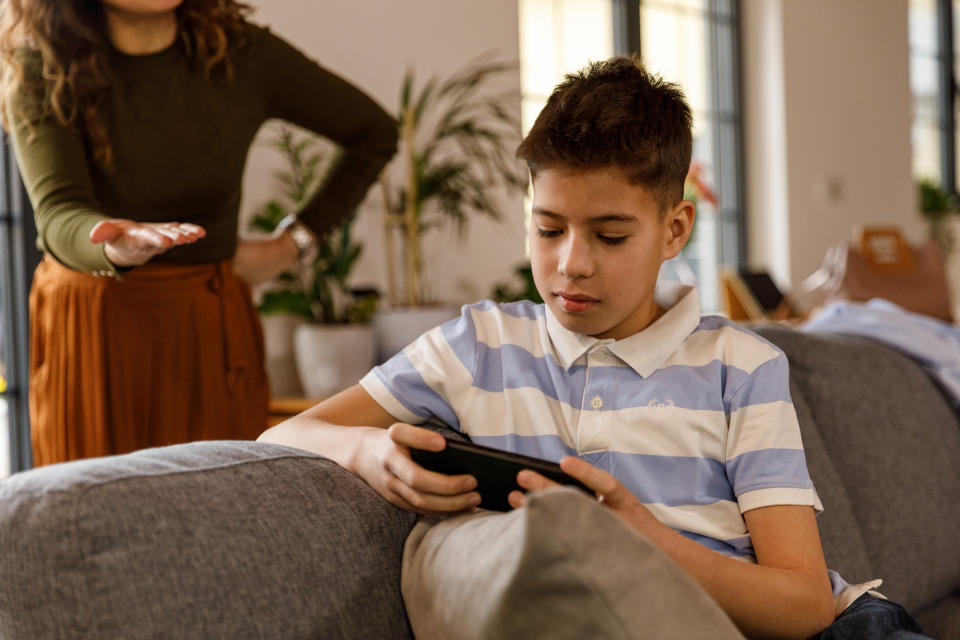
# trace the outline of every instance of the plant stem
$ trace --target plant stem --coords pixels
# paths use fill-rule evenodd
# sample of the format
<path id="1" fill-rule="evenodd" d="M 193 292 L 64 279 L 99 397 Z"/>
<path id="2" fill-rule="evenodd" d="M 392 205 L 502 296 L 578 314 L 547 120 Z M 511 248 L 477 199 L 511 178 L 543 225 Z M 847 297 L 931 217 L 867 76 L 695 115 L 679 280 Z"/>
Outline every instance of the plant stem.
<path id="1" fill-rule="evenodd" d="M 414 137 L 416 130 L 416 126 L 414 109 L 408 107 L 405 112 L 402 127 L 402 136 L 405 142 L 406 186 L 404 217 L 403 224 L 406 237 L 406 282 L 407 304 L 412 307 L 418 306 L 420 301 L 420 248 L 418 186 L 416 158 L 414 146 Z"/>
<path id="2" fill-rule="evenodd" d="M 390 197 L 391 191 L 384 169 L 379 178 L 379 184 L 383 195 L 384 213 L 384 236 L 388 281 L 388 298 L 392 304 L 399 304 L 400 296 L 397 278 L 397 268 L 395 241 L 396 230 L 398 226 L 398 214 L 392 209 Z"/>

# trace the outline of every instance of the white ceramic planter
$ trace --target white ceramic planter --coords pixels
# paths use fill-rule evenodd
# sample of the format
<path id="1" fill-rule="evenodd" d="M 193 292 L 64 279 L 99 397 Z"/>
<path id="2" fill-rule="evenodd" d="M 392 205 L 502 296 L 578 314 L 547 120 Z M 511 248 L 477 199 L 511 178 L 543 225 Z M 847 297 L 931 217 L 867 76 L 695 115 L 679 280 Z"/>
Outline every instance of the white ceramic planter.
<path id="1" fill-rule="evenodd" d="M 376 335 L 377 350 L 376 359 L 378 363 L 382 363 L 401 350 L 427 331 L 459 315 L 459 308 L 450 305 L 416 308 L 401 308 L 385 309 L 378 311 L 374 317 L 373 324 Z"/>
<path id="2" fill-rule="evenodd" d="M 287 313 L 275 313 L 260 316 L 264 339 L 265 365 L 272 397 L 298 397 L 303 395 L 303 387 L 299 378 L 294 356 L 294 333 L 297 327 L 307 322 L 302 317 Z"/>
<path id="3" fill-rule="evenodd" d="M 328 397 L 355 384 L 373 367 L 375 343 L 373 326 L 369 325 L 341 325 L 301 324 L 294 333 L 295 358 L 300 379 L 307 397 L 320 399 Z"/>

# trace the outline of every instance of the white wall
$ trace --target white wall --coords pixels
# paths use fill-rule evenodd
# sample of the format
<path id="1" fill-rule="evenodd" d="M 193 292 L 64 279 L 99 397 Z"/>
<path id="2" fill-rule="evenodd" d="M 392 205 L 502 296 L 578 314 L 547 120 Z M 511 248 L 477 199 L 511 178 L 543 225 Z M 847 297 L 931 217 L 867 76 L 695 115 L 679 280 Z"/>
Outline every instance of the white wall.
<path id="1" fill-rule="evenodd" d="M 899 224 L 913 240 L 923 235 L 923 223 L 915 211 L 910 160 L 911 105 L 908 76 L 907 0 L 742 0 L 742 43 L 749 262 L 770 270 L 781 285 L 793 286 L 817 269 L 828 246 L 848 235 L 856 224 Z M 265 23 L 325 65 L 362 87 L 394 113 L 401 77 L 410 65 L 422 76 L 450 74 L 471 58 L 491 50 L 506 60 L 518 58 L 517 0 L 404 0 L 370 0 L 360 3 L 353 0 L 276 0 L 260 4 L 253 20 Z M 450 302 L 465 302 L 487 295 L 492 284 L 509 276 L 512 266 L 524 259 L 520 197 L 504 201 L 508 219 L 499 224 L 477 219 L 465 244 L 458 244 L 453 233 L 435 233 L 427 243 L 433 294 Z M 354 284 L 374 284 L 385 290 L 379 193 L 374 188 L 361 210 L 358 232 L 367 245 L 365 255 L 355 272 Z M 269 176 L 270 152 L 256 148 L 248 166 L 243 212 L 248 212 L 273 193 Z"/>
<path id="2" fill-rule="evenodd" d="M 768 268 L 782 286 L 796 285 L 819 267 L 827 247 L 847 237 L 856 224 L 899 224 L 913 241 L 924 234 L 922 219 L 916 212 L 911 167 L 910 135 L 911 117 L 906 0 L 865 1 L 861 0 L 742 0 L 743 37 L 746 197 L 748 216 L 749 260 L 753 266 Z"/>
<path id="3" fill-rule="evenodd" d="M 406 70 L 412 67 L 423 82 L 432 75 L 446 77 L 483 53 L 500 60 L 517 61 L 519 56 L 517 0 L 485 0 L 481 3 L 464 0 L 322 0 L 262 0 L 251 20 L 268 26 L 317 61 L 365 90 L 391 113 L 396 114 L 401 81 Z M 514 265 L 525 260 L 521 196 L 502 197 L 504 222 L 496 223 L 477 218 L 472 222 L 468 235 L 461 245 L 453 232 L 434 232 L 427 237 L 425 247 L 426 276 L 432 294 L 439 300 L 456 303 L 470 302 L 489 295 L 493 284 L 508 277 Z M 350 281 L 357 286 L 372 284 L 386 291 L 387 275 L 383 256 L 382 203 L 376 186 L 368 195 L 355 228 L 366 249 Z M 269 173 L 276 160 L 273 152 L 255 146 L 248 163 L 241 211 L 247 215 L 276 191 Z M 519 74 L 513 75 L 503 86 L 519 95 Z"/>

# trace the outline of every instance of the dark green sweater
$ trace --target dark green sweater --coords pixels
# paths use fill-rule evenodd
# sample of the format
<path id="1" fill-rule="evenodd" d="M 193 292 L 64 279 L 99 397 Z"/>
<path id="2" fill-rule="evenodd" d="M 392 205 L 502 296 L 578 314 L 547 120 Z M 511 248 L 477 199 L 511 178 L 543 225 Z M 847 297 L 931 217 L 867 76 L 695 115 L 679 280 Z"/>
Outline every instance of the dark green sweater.
<path id="1" fill-rule="evenodd" d="M 128 56 L 112 50 L 108 59 L 111 85 L 99 111 L 114 151 L 114 168 L 106 172 L 93 162 L 86 137 L 47 118 L 33 125 L 33 133 L 13 117 L 12 136 L 20 168 L 35 210 L 40 248 L 77 271 L 114 273 L 102 246 L 89 242 L 89 232 L 99 221 L 115 217 L 154 222 L 188 222 L 204 226 L 208 236 L 194 244 L 177 247 L 153 259 L 158 262 L 185 264 L 207 263 L 232 258 L 236 247 L 242 174 L 250 144 L 265 119 L 281 118 L 328 138 L 342 147 L 343 155 L 323 185 L 299 214 L 299 219 L 321 234 L 352 212 L 396 149 L 397 123 L 364 93 L 321 67 L 263 27 L 247 25 L 247 45 L 231 48 L 232 80 L 217 70 L 209 76 L 187 57 L 179 41 L 165 51 L 143 56 Z"/>

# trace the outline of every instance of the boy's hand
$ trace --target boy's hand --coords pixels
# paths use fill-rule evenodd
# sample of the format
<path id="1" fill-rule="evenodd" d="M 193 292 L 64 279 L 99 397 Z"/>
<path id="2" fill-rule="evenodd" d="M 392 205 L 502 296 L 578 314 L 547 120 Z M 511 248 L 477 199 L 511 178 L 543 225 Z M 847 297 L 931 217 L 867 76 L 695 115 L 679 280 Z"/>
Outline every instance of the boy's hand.
<path id="1" fill-rule="evenodd" d="M 568 475 L 578 480 L 595 492 L 597 499 L 610 509 L 629 525 L 640 531 L 647 531 L 651 527 L 662 526 L 653 514 L 618 480 L 611 474 L 575 457 L 566 456 L 560 462 L 561 469 Z M 517 477 L 517 481 L 520 486 L 528 491 L 534 492 L 560 485 L 531 470 L 522 470 Z M 508 495 L 508 500 L 515 509 L 524 506 L 525 495 L 517 490 Z"/>
<path id="2" fill-rule="evenodd" d="M 395 423 L 388 430 L 376 429 L 367 432 L 355 469 L 375 491 L 396 506 L 427 515 L 445 515 L 474 509 L 480 503 L 480 495 L 474 490 L 478 482 L 470 475 L 450 476 L 426 470 L 413 461 L 410 456 L 410 449 L 415 448 L 438 452 L 446 446 L 443 437 L 431 430 L 403 423 Z"/>

